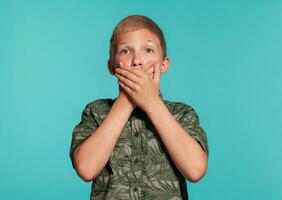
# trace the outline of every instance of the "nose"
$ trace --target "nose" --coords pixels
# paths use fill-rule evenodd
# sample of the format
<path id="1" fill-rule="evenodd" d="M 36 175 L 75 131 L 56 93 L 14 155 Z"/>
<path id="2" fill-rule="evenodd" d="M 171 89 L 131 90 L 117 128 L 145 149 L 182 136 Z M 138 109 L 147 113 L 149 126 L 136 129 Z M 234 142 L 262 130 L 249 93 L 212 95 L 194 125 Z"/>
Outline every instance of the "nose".
<path id="1" fill-rule="evenodd" d="M 143 62 L 139 55 L 135 54 L 137 55 L 134 55 L 134 57 L 132 61 L 132 66 L 135 67 L 142 66 L 143 64 Z"/>

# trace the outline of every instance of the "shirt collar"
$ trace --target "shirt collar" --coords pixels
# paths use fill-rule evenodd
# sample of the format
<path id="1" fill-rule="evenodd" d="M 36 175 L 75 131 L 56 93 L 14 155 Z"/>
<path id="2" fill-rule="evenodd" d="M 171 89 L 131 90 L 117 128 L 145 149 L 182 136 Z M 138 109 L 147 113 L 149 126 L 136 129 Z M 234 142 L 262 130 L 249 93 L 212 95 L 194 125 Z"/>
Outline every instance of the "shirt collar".
<path id="1" fill-rule="evenodd" d="M 135 106 L 135 110 L 134 108 L 133 113 L 136 113 L 134 114 L 139 113 L 145 114 L 145 113 L 142 109 L 137 106 L 136 108 Z M 158 89 L 159 93 L 159 97 L 160 97 L 163 102 L 164 100 L 163 95 L 160 89 Z M 116 102 L 114 101 L 118 98 L 114 98 L 113 102 Z"/>
<path id="2" fill-rule="evenodd" d="M 134 115 L 141 115 L 146 116 L 146 114 L 142 109 L 137 106 L 138 107 L 135 107 L 132 113 Z M 162 101 L 164 101 L 162 93 L 160 89 L 158 90 L 159 92 L 159 96 Z"/>

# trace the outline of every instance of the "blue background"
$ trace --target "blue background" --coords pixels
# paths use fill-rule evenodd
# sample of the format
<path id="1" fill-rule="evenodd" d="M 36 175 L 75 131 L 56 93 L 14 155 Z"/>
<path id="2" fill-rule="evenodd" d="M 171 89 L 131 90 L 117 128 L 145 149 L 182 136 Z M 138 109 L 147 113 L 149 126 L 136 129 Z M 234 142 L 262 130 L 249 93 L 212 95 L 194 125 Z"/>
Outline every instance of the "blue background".
<path id="1" fill-rule="evenodd" d="M 109 41 L 114 26 L 124 17 L 131 14 L 141 14 L 146 15 L 156 21 L 164 31 L 167 41 L 171 65 L 168 72 L 162 76 L 161 89 L 165 99 L 184 102 L 194 107 L 200 118 L 200 124 L 207 132 L 210 152 L 208 173 L 199 183 L 188 183 L 190 199 L 209 199 L 213 200 L 234 199 L 282 199 L 281 184 L 282 177 L 281 132 L 282 97 L 281 93 L 282 75 L 282 1 L 163 1 L 69 1 L 55 0 L 53 1 L 0 1 L 0 135 L 0 165 L 0 189 L 1 199 L 70 199 L 89 199 L 91 183 L 86 183 L 76 175 L 69 158 L 69 150 L 73 128 L 80 120 L 82 110 L 87 103 L 98 98 L 114 98 L 119 94 L 115 78 L 108 73 L 106 65 L 108 57 Z"/>

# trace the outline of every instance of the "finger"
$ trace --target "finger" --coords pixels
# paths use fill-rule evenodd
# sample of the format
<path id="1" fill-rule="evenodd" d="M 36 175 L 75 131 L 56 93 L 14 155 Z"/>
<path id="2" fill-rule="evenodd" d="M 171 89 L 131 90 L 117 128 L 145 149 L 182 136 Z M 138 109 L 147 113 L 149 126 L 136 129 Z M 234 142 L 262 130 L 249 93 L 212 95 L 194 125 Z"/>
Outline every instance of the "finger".
<path id="1" fill-rule="evenodd" d="M 154 62 L 152 61 L 150 61 L 146 63 L 143 67 L 143 68 L 145 71 L 150 68 L 154 66 Z"/>
<path id="2" fill-rule="evenodd" d="M 139 68 L 132 67 L 126 70 L 128 70 L 128 71 L 136 75 L 137 77 L 142 78 L 146 76 L 145 72 L 141 69 Z"/>
<path id="3" fill-rule="evenodd" d="M 133 68 L 129 66 L 122 62 L 119 62 L 116 69 L 115 70 L 115 74 L 118 73 L 121 75 L 128 75 L 126 74 L 130 73 L 138 77 L 142 75 L 141 74 L 137 72 L 138 73 L 134 73 L 132 69 Z M 131 74 L 130 77 L 127 78 L 131 78 L 133 81 L 137 82 L 137 80 L 135 76 L 134 78 Z"/>
<path id="4" fill-rule="evenodd" d="M 123 64 L 120 68 L 134 74 L 138 77 L 143 77 L 145 75 L 143 71 L 143 70 L 140 69 L 136 67 L 131 67 L 127 65 Z"/>
<path id="5" fill-rule="evenodd" d="M 115 74 L 117 69 L 122 67 L 124 65 L 122 64 L 124 63 L 120 62 L 115 66 Z"/>
<path id="6" fill-rule="evenodd" d="M 148 75 L 152 75 L 154 71 L 154 67 L 152 66 L 146 70 L 145 73 Z"/>
<path id="7" fill-rule="evenodd" d="M 153 79 L 157 82 L 161 81 L 160 80 L 160 73 L 161 75 L 160 71 L 160 67 L 162 67 L 158 64 L 156 64 L 154 68 L 155 69 L 154 72 Z"/>
<path id="8" fill-rule="evenodd" d="M 132 90 L 135 90 L 136 86 L 136 84 L 130 80 L 124 77 L 117 74 L 116 76 L 118 77 L 119 81 L 123 83 L 125 85 Z"/>
<path id="9" fill-rule="evenodd" d="M 131 68 L 131 67 L 126 64 L 122 62 L 119 62 L 118 66 L 116 67 L 127 70 Z"/>
<path id="10" fill-rule="evenodd" d="M 118 83 L 120 86 L 126 93 L 131 94 L 132 94 L 132 90 L 120 81 L 118 81 Z"/>
<path id="11" fill-rule="evenodd" d="M 140 82 L 140 78 L 130 71 L 129 71 L 119 68 L 118 70 L 117 68 L 115 75 L 118 75 L 128 79 L 132 81 L 133 82 L 138 83 Z"/>
<path id="12" fill-rule="evenodd" d="M 146 65 L 145 69 L 146 67 L 147 69 L 146 68 L 145 72 L 151 79 L 153 78 L 154 66 L 156 63 L 153 61 L 149 61 Z"/>

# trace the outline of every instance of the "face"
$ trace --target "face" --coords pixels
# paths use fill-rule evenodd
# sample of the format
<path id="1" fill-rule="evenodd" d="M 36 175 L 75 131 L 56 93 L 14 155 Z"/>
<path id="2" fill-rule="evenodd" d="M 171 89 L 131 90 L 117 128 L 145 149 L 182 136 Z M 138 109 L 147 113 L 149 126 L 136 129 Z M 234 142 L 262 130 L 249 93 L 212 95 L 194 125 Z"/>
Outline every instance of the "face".
<path id="1" fill-rule="evenodd" d="M 162 50 L 158 37 L 154 34 L 146 29 L 138 29 L 140 30 L 126 32 L 121 34 L 118 38 L 117 43 L 117 49 L 116 53 L 114 57 L 113 65 L 116 66 L 116 64 L 121 62 L 129 66 L 139 68 L 143 70 L 147 69 L 149 64 L 156 64 L 162 66 L 161 71 L 162 72 L 166 71 L 168 66 L 168 58 L 163 59 Z"/>

